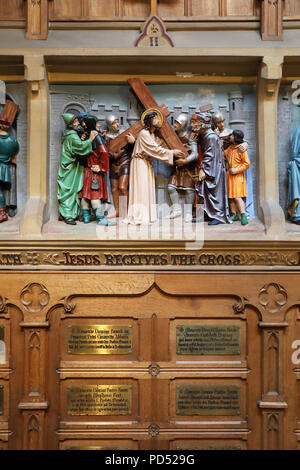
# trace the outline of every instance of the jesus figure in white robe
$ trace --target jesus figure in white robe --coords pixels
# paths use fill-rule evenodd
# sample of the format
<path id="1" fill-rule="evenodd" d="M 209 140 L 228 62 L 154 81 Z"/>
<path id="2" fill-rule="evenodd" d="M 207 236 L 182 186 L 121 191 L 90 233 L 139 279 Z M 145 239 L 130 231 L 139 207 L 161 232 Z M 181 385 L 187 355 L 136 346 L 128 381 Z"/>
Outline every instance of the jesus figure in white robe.
<path id="1" fill-rule="evenodd" d="M 139 225 L 147 225 L 156 222 L 157 218 L 155 188 L 155 180 L 154 169 L 152 163 L 152 159 L 157 159 L 173 165 L 174 157 L 180 157 L 184 154 L 179 150 L 172 150 L 162 147 L 160 143 L 161 141 L 155 134 L 155 130 L 162 126 L 157 112 L 149 112 L 144 119 L 144 124 L 145 128 L 140 132 L 136 140 L 131 160 L 129 186 L 129 197 L 127 218 L 123 222 L 128 224 Z"/>

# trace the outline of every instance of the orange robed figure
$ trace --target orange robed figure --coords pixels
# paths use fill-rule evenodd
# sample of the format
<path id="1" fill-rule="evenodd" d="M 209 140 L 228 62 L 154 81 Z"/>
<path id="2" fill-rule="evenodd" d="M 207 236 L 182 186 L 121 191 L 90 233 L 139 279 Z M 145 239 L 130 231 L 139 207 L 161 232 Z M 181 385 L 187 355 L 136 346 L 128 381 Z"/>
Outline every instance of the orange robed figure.
<path id="1" fill-rule="evenodd" d="M 238 216 L 236 208 L 237 207 L 240 213 L 242 225 L 246 225 L 248 222 L 245 211 L 245 205 L 243 198 L 247 197 L 246 180 L 244 172 L 250 167 L 250 162 L 247 151 L 241 152 L 238 148 L 243 141 L 244 135 L 242 131 L 238 130 L 234 130 L 230 137 L 231 144 L 225 151 L 225 156 L 228 164 L 227 173 L 227 188 L 232 221 L 238 221 Z"/>

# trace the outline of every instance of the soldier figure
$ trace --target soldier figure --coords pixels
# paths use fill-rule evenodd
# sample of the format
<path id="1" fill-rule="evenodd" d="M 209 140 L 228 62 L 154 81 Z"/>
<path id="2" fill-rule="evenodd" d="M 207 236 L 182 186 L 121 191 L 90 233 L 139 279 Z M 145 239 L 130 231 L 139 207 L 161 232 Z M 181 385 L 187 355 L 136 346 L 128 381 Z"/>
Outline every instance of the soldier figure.
<path id="1" fill-rule="evenodd" d="M 190 150 L 188 157 L 176 160 L 173 171 L 169 179 L 168 186 L 168 190 L 172 205 L 172 210 L 169 218 L 175 218 L 182 215 L 179 199 L 179 194 L 183 192 L 185 200 L 185 222 L 192 222 L 192 211 L 195 198 L 195 185 L 198 180 L 198 154 L 197 143 L 187 131 L 187 125 L 188 119 L 185 114 L 180 114 L 176 119 L 174 125 L 175 131 L 182 142 Z"/>
<path id="2" fill-rule="evenodd" d="M 129 174 L 130 168 L 131 156 L 133 149 L 133 145 L 129 143 L 118 153 L 110 153 L 110 175 L 112 195 L 116 213 L 115 216 L 119 218 L 119 197 L 124 196 L 128 199 Z M 110 141 L 117 137 L 120 133 L 119 119 L 113 115 L 109 115 L 106 120 L 108 131 L 104 133 L 105 141 L 109 151 Z"/>

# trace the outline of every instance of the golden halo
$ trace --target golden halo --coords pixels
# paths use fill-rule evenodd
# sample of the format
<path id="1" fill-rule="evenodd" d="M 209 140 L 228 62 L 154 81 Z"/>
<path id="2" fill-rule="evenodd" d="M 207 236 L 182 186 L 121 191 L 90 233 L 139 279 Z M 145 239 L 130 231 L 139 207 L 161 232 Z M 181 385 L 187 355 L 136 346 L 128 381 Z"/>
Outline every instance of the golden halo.
<path id="1" fill-rule="evenodd" d="M 143 126 L 144 127 L 145 127 L 144 120 L 147 115 L 153 112 L 155 112 L 157 115 L 159 120 L 160 126 L 163 124 L 163 116 L 161 112 L 157 109 L 153 108 L 150 108 L 145 111 L 144 112 L 141 117 L 141 122 Z"/>

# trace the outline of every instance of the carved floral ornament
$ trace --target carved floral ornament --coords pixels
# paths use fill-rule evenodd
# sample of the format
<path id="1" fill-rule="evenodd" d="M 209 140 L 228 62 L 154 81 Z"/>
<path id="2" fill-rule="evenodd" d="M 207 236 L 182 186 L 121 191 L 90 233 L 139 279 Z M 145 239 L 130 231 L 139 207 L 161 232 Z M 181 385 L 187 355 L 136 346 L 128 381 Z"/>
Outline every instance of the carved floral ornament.
<path id="1" fill-rule="evenodd" d="M 156 424 L 151 424 L 148 428 L 148 432 L 149 436 L 153 438 L 158 436 L 160 433 L 160 427 Z"/>
<path id="2" fill-rule="evenodd" d="M 271 283 L 264 286 L 261 290 L 259 296 L 259 302 L 263 309 L 268 311 L 271 313 L 277 313 L 283 309 L 287 302 L 287 294 L 285 290 L 281 285 L 275 283 Z"/>
<path id="3" fill-rule="evenodd" d="M 160 366 L 157 364 L 153 363 L 148 367 L 148 371 L 151 376 L 155 377 L 159 375 L 160 371 Z"/>
<path id="4" fill-rule="evenodd" d="M 31 283 L 24 287 L 21 293 L 20 300 L 26 311 L 33 313 L 41 312 L 48 304 L 50 298 L 49 293 L 46 287 L 41 284 L 35 283 Z"/>

